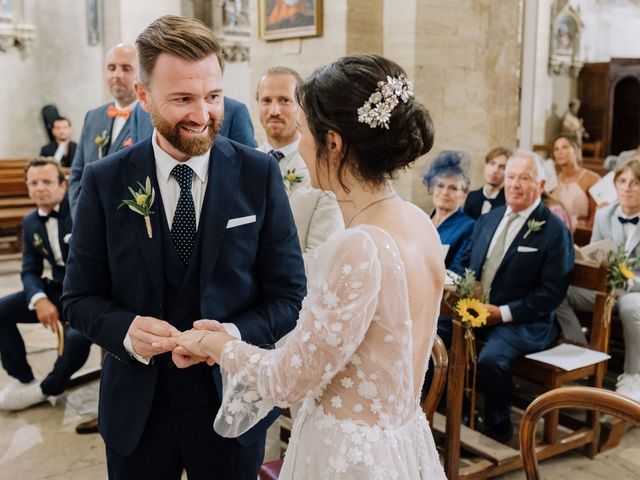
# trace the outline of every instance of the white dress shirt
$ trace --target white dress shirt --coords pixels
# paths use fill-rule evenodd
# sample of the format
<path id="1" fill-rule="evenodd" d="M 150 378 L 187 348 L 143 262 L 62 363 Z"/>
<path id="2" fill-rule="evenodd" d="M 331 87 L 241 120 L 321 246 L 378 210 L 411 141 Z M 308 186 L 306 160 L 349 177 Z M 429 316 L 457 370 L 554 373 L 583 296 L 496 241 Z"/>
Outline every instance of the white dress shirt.
<path id="1" fill-rule="evenodd" d="M 500 190 L 497 191 L 492 195 L 487 194 L 486 184 L 484 187 L 483 185 L 483 195 L 485 196 L 485 200 L 483 202 L 481 209 L 481 214 L 485 214 L 489 212 L 492 208 L 492 204 L 486 199 L 495 199 L 498 195 L 500 192 Z"/>
<path id="2" fill-rule="evenodd" d="M 267 153 L 272 150 L 276 150 L 281 152 L 285 156 L 280 161 L 280 163 L 286 163 L 287 159 L 296 154 L 298 149 L 300 138 L 292 143 L 279 148 L 273 147 L 268 141 L 268 140 L 264 142 L 264 144 L 257 148 L 264 153 Z"/>
<path id="3" fill-rule="evenodd" d="M 47 236 L 54 258 L 55 264 L 58 266 L 64 266 L 65 264 L 62 255 L 59 239 L 59 228 L 58 219 L 51 216 L 45 224 L 45 227 L 47 232 Z M 43 292 L 38 292 L 31 297 L 28 306 L 29 310 L 34 310 L 36 302 L 43 298 L 47 298 L 47 295 Z M 48 214 L 39 208 L 38 210 L 38 215 L 45 216 Z M 58 212 L 60 208 L 58 204 L 54 209 L 54 211 Z"/>
<path id="4" fill-rule="evenodd" d="M 508 251 L 509 247 L 515 238 L 517 234 L 523 226 L 531 214 L 541 202 L 539 197 L 532 205 L 521 211 L 517 212 L 518 216 L 510 225 L 506 236 L 503 256 Z M 507 205 L 503 218 L 496 229 L 492 238 L 486 257 L 489 257 L 497 239 L 498 239 L 508 220 L 508 218 L 512 211 L 511 207 Z M 513 318 L 510 309 L 508 305 L 499 306 L 503 323 L 513 322 Z"/>
<path id="5" fill-rule="evenodd" d="M 640 223 L 637 224 L 629 223 L 630 222 L 622 224 L 622 226 L 625 236 L 625 249 L 627 253 L 630 253 L 631 248 L 636 245 L 630 245 L 630 241 L 632 241 L 633 234 L 636 229 L 640 227 Z M 625 215 L 622 211 L 621 207 L 618 205 L 615 215 L 626 219 L 632 219 L 640 216 L 640 214 L 629 216 Z M 615 222 L 618 221 L 616 217 Z"/>
<path id="6" fill-rule="evenodd" d="M 114 117 L 111 133 L 111 144 L 113 144 L 117 138 L 128 119 L 120 116 Z M 115 108 L 118 110 L 130 110 L 132 114 L 134 106 L 138 103 L 136 99 L 135 101 L 128 105 L 123 107 L 118 106 L 117 102 L 114 103 Z"/>

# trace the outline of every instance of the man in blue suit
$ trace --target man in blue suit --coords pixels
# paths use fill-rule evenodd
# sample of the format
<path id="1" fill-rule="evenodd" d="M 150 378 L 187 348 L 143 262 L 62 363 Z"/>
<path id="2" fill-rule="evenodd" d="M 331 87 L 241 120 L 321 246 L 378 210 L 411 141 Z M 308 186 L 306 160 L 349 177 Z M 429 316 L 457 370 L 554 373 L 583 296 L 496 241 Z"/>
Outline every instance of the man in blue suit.
<path id="1" fill-rule="evenodd" d="M 12 379 L 0 392 L 0 410 L 20 410 L 42 402 L 63 392 L 71 375 L 83 366 L 89 354 L 91 342 L 75 330 L 69 329 L 66 333 L 63 353 L 58 358 L 52 370 L 44 380 L 36 380 L 27 361 L 25 345 L 17 327 L 18 323 L 39 323 L 55 332 L 62 328 L 62 309 L 60 299 L 68 252 L 68 242 L 71 235 L 72 222 L 66 195 L 66 181 L 64 175 L 56 159 L 34 159 L 26 166 L 26 181 L 30 197 L 38 207 L 23 219 L 23 255 L 21 276 L 24 290 L 0 299 L 0 354 L 3 366 Z M 44 261 L 51 266 L 52 278 L 43 277 Z"/>
<path id="2" fill-rule="evenodd" d="M 142 478 L 179 479 L 184 468 L 190 479 L 256 479 L 263 455 L 266 421 L 234 441 L 217 436 L 211 425 L 220 404 L 220 371 L 207 365 L 205 359 L 180 356 L 165 342 L 176 331 L 190 329 L 197 318 L 218 319 L 229 332 L 249 343 L 270 346 L 294 327 L 305 291 L 304 269 L 295 227 L 277 163 L 271 157 L 216 135 L 223 117 L 221 48 L 213 33 L 198 21 L 167 15 L 151 23 L 136 39 L 142 76 L 135 87 L 142 106 L 150 112 L 155 129 L 151 138 L 85 167 L 63 297 L 64 311 L 71 323 L 108 352 L 103 364 L 99 407 L 100 431 L 106 443 L 109 476 L 113 479 Z M 124 199 L 132 200 L 141 208 L 118 208 Z M 135 199 L 128 188 L 137 190 Z"/>
<path id="3" fill-rule="evenodd" d="M 86 114 L 81 134 L 72 164 L 72 169 L 69 181 L 69 196 L 72 210 L 74 214 L 81 189 L 81 179 L 85 166 L 121 149 L 132 145 L 149 136 L 152 129 L 150 119 L 138 105 L 133 85 L 137 77 L 137 64 L 135 47 L 128 45 L 120 44 L 110 49 L 105 58 L 105 79 L 107 87 L 115 100 L 91 110 Z"/>
<path id="4" fill-rule="evenodd" d="M 475 271 L 485 290 L 490 289 L 488 308 L 490 315 L 486 327 L 477 330 L 478 337 L 485 343 L 478 357 L 479 386 L 485 397 L 485 424 L 488 436 L 505 443 L 512 435 L 510 413 L 512 394 L 511 363 L 525 354 L 545 349 L 555 340 L 558 334 L 554 311 L 565 296 L 574 264 L 574 253 L 571 235 L 566 226 L 541 203 L 542 184 L 539 178 L 544 178 L 534 154 L 519 150 L 507 161 L 505 176 L 505 191 L 506 205 L 492 210 L 479 218 L 474 228 L 470 245 L 461 264 Z M 443 319 L 439 324 L 439 333 L 447 337 L 450 326 Z"/>

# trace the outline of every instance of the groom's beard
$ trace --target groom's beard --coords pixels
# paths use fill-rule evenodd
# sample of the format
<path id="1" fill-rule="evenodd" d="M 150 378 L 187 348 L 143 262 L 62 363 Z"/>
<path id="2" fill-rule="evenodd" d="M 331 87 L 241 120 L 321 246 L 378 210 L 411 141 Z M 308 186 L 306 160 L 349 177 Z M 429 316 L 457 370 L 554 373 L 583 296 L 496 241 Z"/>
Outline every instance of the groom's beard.
<path id="1" fill-rule="evenodd" d="M 172 125 L 164 119 L 155 106 L 152 103 L 150 115 L 153 125 L 161 136 L 168 141 L 174 148 L 190 157 L 202 155 L 211 149 L 214 139 L 221 127 L 224 115 L 211 119 L 207 126 L 206 135 L 194 138 L 183 138 L 181 135 L 182 127 L 190 127 L 194 125 L 190 122 L 179 122 L 174 125 Z"/>

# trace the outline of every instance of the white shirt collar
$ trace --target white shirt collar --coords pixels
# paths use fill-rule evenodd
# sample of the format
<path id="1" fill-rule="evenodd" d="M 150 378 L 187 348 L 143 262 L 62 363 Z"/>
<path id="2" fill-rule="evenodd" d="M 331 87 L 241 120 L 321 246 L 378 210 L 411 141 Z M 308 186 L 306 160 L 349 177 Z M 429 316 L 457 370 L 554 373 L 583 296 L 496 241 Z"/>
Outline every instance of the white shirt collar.
<path id="1" fill-rule="evenodd" d="M 156 163 L 157 171 L 159 175 L 158 181 L 168 182 L 173 168 L 180 163 L 188 165 L 194 172 L 201 182 L 205 182 L 207 178 L 209 165 L 210 150 L 199 156 L 192 157 L 185 162 L 179 162 L 172 157 L 161 148 L 157 142 L 157 131 L 154 129 L 152 136 L 152 144 Z"/>
<path id="2" fill-rule="evenodd" d="M 521 217 L 522 217 L 526 220 L 530 215 L 537 207 L 540 204 L 541 200 L 539 196 L 534 203 L 525 209 L 518 212 L 516 213 Z M 507 207 L 504 216 L 508 216 L 512 211 L 511 207 L 507 205 Z"/>
<path id="3" fill-rule="evenodd" d="M 492 195 L 488 195 L 487 192 L 487 188 L 485 184 L 482 191 L 484 196 L 488 199 L 496 199 L 499 194 L 501 189 L 499 189 Z"/>
<path id="4" fill-rule="evenodd" d="M 48 214 L 49 213 L 45 212 L 39 208 L 37 210 L 39 215 L 42 216 L 47 216 Z M 53 208 L 54 211 L 59 212 L 60 208 L 60 203 Z"/>
<path id="5" fill-rule="evenodd" d="M 640 212 L 637 213 L 631 216 L 628 216 L 624 214 L 620 205 L 618 204 L 617 208 L 616 209 L 616 215 L 626 219 L 632 219 L 637 217 L 640 216 Z"/>
<path id="6" fill-rule="evenodd" d="M 120 107 L 117 102 L 118 101 L 114 101 L 114 105 L 116 109 L 121 110 L 133 110 L 138 101 L 137 99 L 130 103 L 130 104 L 123 107 Z"/>
<path id="7" fill-rule="evenodd" d="M 300 139 L 299 139 L 291 143 L 282 147 L 278 148 L 273 147 L 268 141 L 269 140 L 265 141 L 265 147 L 267 154 L 271 150 L 277 150 L 281 152 L 287 158 L 291 156 L 297 152 Z"/>

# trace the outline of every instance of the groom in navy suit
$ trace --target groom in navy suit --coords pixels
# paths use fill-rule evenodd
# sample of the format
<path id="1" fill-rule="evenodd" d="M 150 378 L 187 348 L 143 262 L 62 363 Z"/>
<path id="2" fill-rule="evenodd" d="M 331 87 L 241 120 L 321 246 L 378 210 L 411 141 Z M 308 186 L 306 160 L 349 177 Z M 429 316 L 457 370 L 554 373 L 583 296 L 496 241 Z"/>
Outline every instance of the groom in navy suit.
<path id="1" fill-rule="evenodd" d="M 305 291 L 304 269 L 293 220 L 278 166 L 270 157 L 216 135 L 222 122 L 222 61 L 220 45 L 212 32 L 198 21 L 167 15 L 151 23 L 137 38 L 141 82 L 135 86 L 142 107 L 150 113 L 155 128 L 152 138 L 85 167 L 78 204 L 63 299 L 65 313 L 71 324 L 108 351 L 103 364 L 100 394 L 99 427 L 106 444 L 109 477 L 113 479 L 179 479 L 184 468 L 190 479 L 255 479 L 262 460 L 267 421 L 237 439 L 223 439 L 211 428 L 220 402 L 220 371 L 207 365 L 204 360 L 171 353 L 175 346 L 166 341 L 173 333 L 191 328 L 194 321 L 203 318 L 219 320 L 228 332 L 254 345 L 272 345 L 294 327 Z M 127 198 L 143 208 L 118 207 Z M 149 197 L 137 183 L 154 190 Z M 137 191 L 135 198 L 128 187 Z"/>
<path id="2" fill-rule="evenodd" d="M 535 155 L 529 152 L 518 151 L 507 161 L 505 176 L 505 191 L 506 205 L 492 210 L 477 221 L 462 265 L 475 271 L 485 290 L 490 289 L 488 308 L 490 316 L 486 327 L 478 330 L 478 337 L 485 342 L 478 359 L 479 385 L 485 397 L 485 424 L 489 437 L 505 442 L 513 435 L 510 414 L 512 393 L 511 362 L 525 354 L 545 349 L 555 340 L 558 334 L 554 311 L 565 296 L 574 264 L 574 252 L 571 234 L 561 221 L 541 203 L 543 173 Z M 441 320 L 438 331 L 446 337 L 450 326 Z"/>

